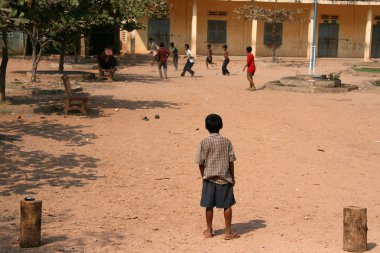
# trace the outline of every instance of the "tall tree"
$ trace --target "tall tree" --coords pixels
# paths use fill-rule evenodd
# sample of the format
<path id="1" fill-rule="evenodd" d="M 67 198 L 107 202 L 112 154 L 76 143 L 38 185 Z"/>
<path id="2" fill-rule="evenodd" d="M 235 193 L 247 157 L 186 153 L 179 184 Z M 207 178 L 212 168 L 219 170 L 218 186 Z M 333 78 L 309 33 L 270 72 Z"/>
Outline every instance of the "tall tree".
<path id="1" fill-rule="evenodd" d="M 60 58 L 59 71 L 63 71 L 63 67 L 66 48 L 69 44 L 76 43 L 80 35 L 89 33 L 91 29 L 102 26 L 112 26 L 116 28 L 123 29 L 130 31 L 144 26 L 138 21 L 142 18 L 157 14 L 158 15 L 167 15 L 171 6 L 164 0 L 141 0 L 137 1 L 133 0 L 73 0 L 71 1 L 57 1 L 49 8 L 60 17 L 51 22 L 50 31 L 47 36 L 60 44 Z"/>
<path id="2" fill-rule="evenodd" d="M 302 16 L 304 10 L 300 8 L 293 8 L 295 9 L 287 8 L 278 8 L 277 0 L 275 2 L 274 8 L 267 8 L 261 7 L 254 2 L 256 1 L 252 1 L 253 3 L 249 5 L 244 5 L 235 9 L 234 12 L 237 14 L 238 20 L 247 20 L 251 21 L 253 20 L 262 21 L 268 23 L 272 26 L 272 42 L 271 46 L 272 50 L 272 61 L 275 62 L 276 60 L 276 50 L 279 46 L 277 42 L 277 28 L 278 24 L 282 24 L 284 22 L 304 22 L 308 20 Z"/>
<path id="3" fill-rule="evenodd" d="M 2 58 L 0 66 L 0 101 L 6 101 L 6 75 L 7 67 L 9 59 L 8 50 L 8 31 L 14 30 L 19 25 L 27 21 L 21 17 L 23 17 L 23 13 L 18 12 L 10 8 L 10 1 L 2 0 L 0 2 L 0 22 L 1 40 L 2 54 Z"/>

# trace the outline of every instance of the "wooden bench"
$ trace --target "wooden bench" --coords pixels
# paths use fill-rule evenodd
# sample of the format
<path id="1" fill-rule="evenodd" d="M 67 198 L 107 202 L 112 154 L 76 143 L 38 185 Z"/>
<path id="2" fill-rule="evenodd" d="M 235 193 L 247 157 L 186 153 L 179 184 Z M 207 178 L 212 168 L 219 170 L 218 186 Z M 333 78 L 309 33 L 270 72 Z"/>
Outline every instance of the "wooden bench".
<path id="1" fill-rule="evenodd" d="M 62 78 L 65 89 L 65 93 L 66 97 L 65 98 L 65 102 L 64 113 L 68 113 L 68 111 L 74 110 L 79 111 L 84 114 L 88 114 L 88 109 L 87 104 L 89 100 L 90 96 L 90 94 L 89 93 L 85 93 L 73 92 L 71 88 L 71 84 L 70 83 L 69 78 L 66 74 L 62 76 Z"/>

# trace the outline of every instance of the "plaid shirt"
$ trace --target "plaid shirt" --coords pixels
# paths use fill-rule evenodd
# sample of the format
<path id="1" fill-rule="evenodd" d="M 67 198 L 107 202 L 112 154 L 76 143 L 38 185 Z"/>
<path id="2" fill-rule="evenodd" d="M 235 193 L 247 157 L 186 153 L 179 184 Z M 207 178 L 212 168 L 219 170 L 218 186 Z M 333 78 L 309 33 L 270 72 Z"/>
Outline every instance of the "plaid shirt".
<path id="1" fill-rule="evenodd" d="M 235 154 L 230 140 L 216 133 L 213 133 L 208 137 L 201 141 L 196 158 L 196 163 L 199 165 L 204 165 L 205 167 L 203 179 L 205 180 L 209 180 L 218 184 L 232 183 L 232 177 L 229 168 L 229 163 L 236 160 Z"/>

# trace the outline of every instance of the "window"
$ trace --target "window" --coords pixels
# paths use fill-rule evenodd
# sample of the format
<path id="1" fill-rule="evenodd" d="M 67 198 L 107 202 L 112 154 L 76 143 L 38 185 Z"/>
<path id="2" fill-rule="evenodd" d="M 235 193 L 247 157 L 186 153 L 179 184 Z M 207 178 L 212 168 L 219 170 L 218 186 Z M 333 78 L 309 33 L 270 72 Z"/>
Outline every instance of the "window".
<path id="1" fill-rule="evenodd" d="M 227 12 L 221 11 L 209 11 L 209 16 L 227 16 Z"/>
<path id="2" fill-rule="evenodd" d="M 272 46 L 274 43 L 275 42 L 277 46 L 280 46 L 282 43 L 283 23 L 275 23 L 277 24 L 269 23 L 265 23 L 264 28 L 264 45 L 268 46 Z M 275 33 L 273 33 L 273 29 L 275 28 Z"/>
<path id="3" fill-rule="evenodd" d="M 208 23 L 208 39 L 207 39 L 209 43 L 226 43 L 227 23 L 227 21 L 217 20 L 209 20 Z"/>
<path id="4" fill-rule="evenodd" d="M 338 18 L 340 18 L 336 15 L 321 15 L 321 19 L 323 20 L 323 23 L 338 23 Z"/>

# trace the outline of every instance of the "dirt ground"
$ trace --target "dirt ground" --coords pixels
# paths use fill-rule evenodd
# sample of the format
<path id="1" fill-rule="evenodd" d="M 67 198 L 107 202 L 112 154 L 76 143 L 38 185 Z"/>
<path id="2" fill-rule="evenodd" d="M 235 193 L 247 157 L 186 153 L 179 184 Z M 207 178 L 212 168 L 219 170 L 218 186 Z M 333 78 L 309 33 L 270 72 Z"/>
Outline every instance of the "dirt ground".
<path id="1" fill-rule="evenodd" d="M 210 252 L 301 253 L 342 252 L 343 207 L 352 205 L 368 208 L 368 245 L 371 252 L 380 252 L 380 183 L 380 88 L 371 87 L 365 81 L 375 78 L 353 76 L 345 70 L 357 60 L 347 59 L 318 59 L 316 68 L 319 73 L 342 71 L 342 82 L 359 85 L 361 89 L 349 93 L 335 94 L 313 94 L 273 91 L 263 89 L 256 92 L 247 91 L 248 84 L 242 72 L 244 57 L 233 57 L 230 66 L 231 76 L 221 76 L 221 58 L 217 67 L 207 70 L 201 56 L 194 65 L 195 77 L 180 77 L 169 63 L 169 81 L 158 80 L 158 71 L 145 61 L 129 59 L 123 69 L 118 72 L 116 82 L 97 82 L 81 83 L 85 91 L 92 94 L 89 117 L 72 114 L 66 117 L 58 113 L 63 104 L 62 95 L 27 99 L 14 95 L 17 106 L 2 105 L 4 113 L 0 117 L 0 252 Z M 201 185 L 201 179 L 194 159 L 200 140 L 208 135 L 204 127 L 204 117 L 210 113 L 219 113 L 225 122 L 221 134 L 231 139 L 237 155 L 235 196 L 237 203 L 233 210 L 233 229 L 241 235 L 240 239 L 229 241 L 223 240 L 224 222 L 221 209 L 215 212 L 214 220 L 215 238 L 203 239 L 202 232 L 205 227 L 204 210 L 199 206 Z M 19 200 L 30 195 L 43 201 L 42 247 L 34 249 L 19 249 Z M 308 65 L 304 59 L 287 59 L 281 64 L 270 64 L 270 59 L 258 58 L 255 79 L 256 86 L 261 87 L 267 82 L 298 73 L 307 73 Z M 28 79 L 23 75 L 13 71 L 29 69 L 30 61 L 10 60 L 8 81 Z M 57 112 L 38 113 L 41 100 L 52 100 Z M 40 69 L 49 70 L 50 66 L 45 60 Z"/>

